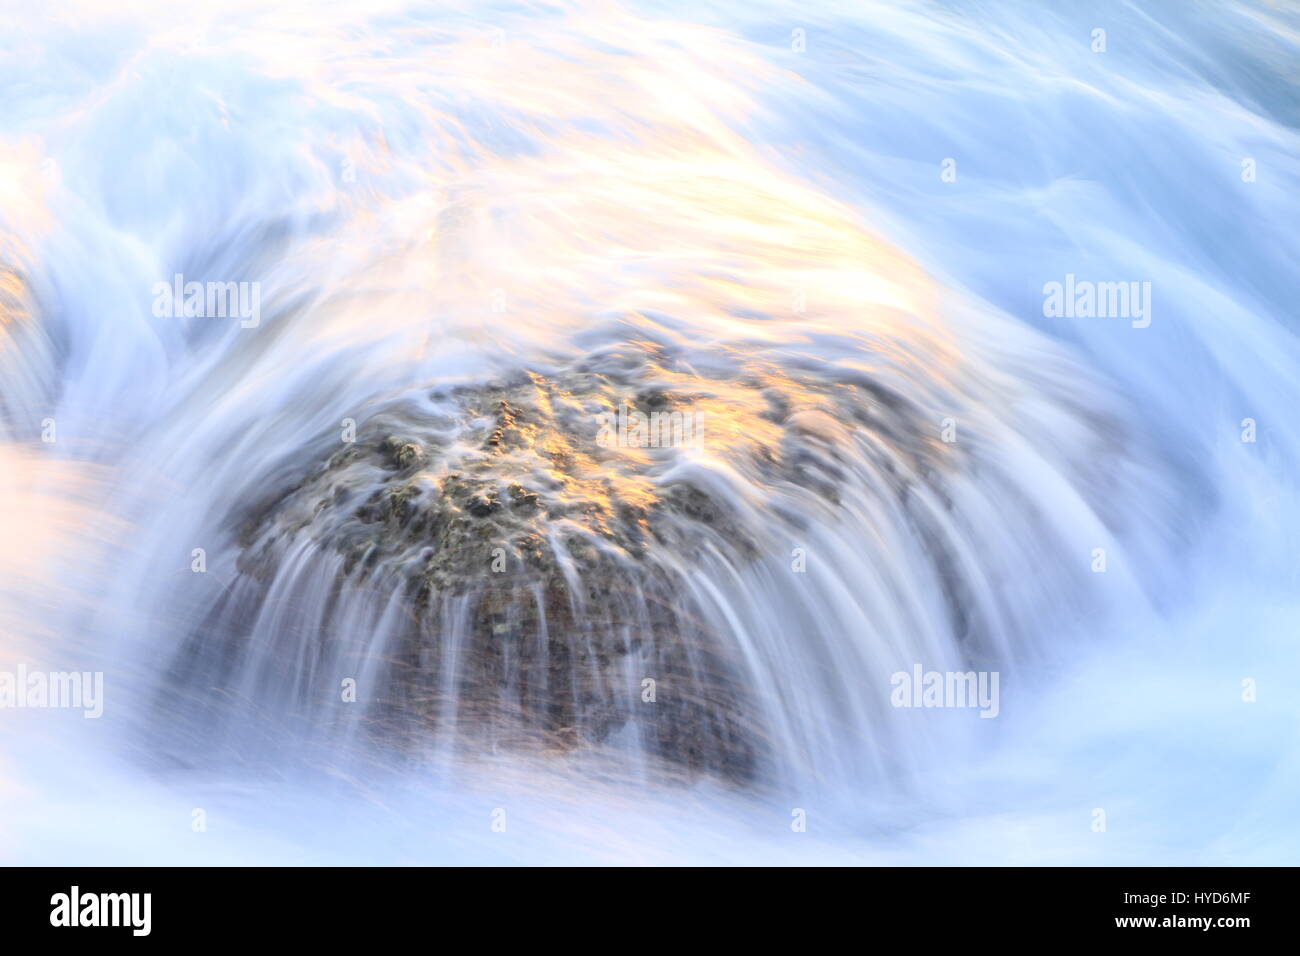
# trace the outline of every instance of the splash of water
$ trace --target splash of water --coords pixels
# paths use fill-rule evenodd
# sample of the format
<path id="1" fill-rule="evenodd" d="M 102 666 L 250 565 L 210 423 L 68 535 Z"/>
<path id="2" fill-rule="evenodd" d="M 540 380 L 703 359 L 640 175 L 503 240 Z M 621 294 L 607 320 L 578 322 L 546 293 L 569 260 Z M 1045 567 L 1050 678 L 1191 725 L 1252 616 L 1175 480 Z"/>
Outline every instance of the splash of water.
<path id="1" fill-rule="evenodd" d="M 515 788 L 548 837 L 516 851 L 525 860 L 555 852 L 580 791 L 599 786 L 609 827 L 629 818 L 624 794 L 652 790 L 658 810 L 636 813 L 644 844 L 698 841 L 702 857 L 757 837 L 773 808 L 817 806 L 832 842 L 877 835 L 857 852 L 888 860 L 899 828 L 921 827 L 905 857 L 976 845 L 936 820 L 1036 819 L 1052 853 L 1094 854 L 1069 836 L 1068 813 L 1107 800 L 1146 820 L 1168 802 L 1153 778 L 1186 737 L 1145 723 L 1167 700 L 1148 691 L 1119 710 L 1152 740 L 1153 758 L 1090 790 L 1097 703 L 1167 668 L 1172 634 L 1194 651 L 1178 686 L 1231 696 L 1243 669 L 1295 660 L 1270 637 L 1287 617 L 1295 442 L 1281 424 L 1296 400 L 1288 219 L 1296 129 L 1272 57 L 1297 41 L 1290 17 L 1262 6 L 1223 6 L 1212 29 L 1114 4 L 1111 56 L 1090 51 L 1088 26 L 1026 4 L 977 21 L 945 7 L 808 15 L 809 46 L 772 46 L 770 14 L 721 7 L 688 15 L 584 5 L 488 15 L 395 6 L 387 13 L 197 12 L 181 31 L 163 30 L 149 7 L 66 31 L 27 18 L 3 59 L 4 76 L 39 78 L 5 106 L 0 162 L 17 188 L 0 209 L 0 346 L 7 656 L 106 671 L 112 709 L 102 731 L 33 714 L 8 734 L 14 817 L 40 824 L 29 794 L 74 787 L 41 753 L 107 743 L 99 805 L 170 805 L 200 791 L 253 836 L 279 827 L 288 848 L 312 842 L 290 822 L 302 792 L 265 781 L 321 772 L 348 782 L 336 799 L 406 806 L 402 824 L 359 823 L 379 859 L 400 859 L 414 832 L 453 853 L 410 806 L 433 791 L 449 820 L 471 819 L 495 787 Z M 1039 290 L 1068 273 L 1153 283 L 1153 322 L 1043 321 Z M 892 707 L 891 675 L 913 667 L 1003 674 L 1002 719 Z M 173 277 L 260 283 L 260 322 L 155 315 L 155 287 Z M 620 408 L 702 415 L 702 443 L 648 448 L 601 435 Z M 1241 716 L 1211 707 L 1193 744 L 1222 761 Z M 1224 627 L 1259 621 L 1240 666 L 1222 657 Z M 1259 708 L 1273 760 L 1288 752 L 1272 704 Z M 1218 791 L 1200 809 L 1244 816 L 1242 791 Z M 1243 417 L 1266 423 L 1264 443 L 1238 440 Z M 1055 749 L 1086 755 L 1070 773 L 1042 755 Z M 1269 173 L 1234 184 L 1239 153 Z M 1255 823 L 1224 851 L 1258 853 Z M 1195 147 L 1172 169 L 1155 142 Z M 669 836 L 684 800 L 699 828 Z M 131 855 L 85 831 L 79 845 Z M 361 692 L 355 707 L 337 693 L 346 678 Z M 1277 804 L 1296 777 L 1277 769 Z M 957 153 L 955 182 L 938 174 Z"/>

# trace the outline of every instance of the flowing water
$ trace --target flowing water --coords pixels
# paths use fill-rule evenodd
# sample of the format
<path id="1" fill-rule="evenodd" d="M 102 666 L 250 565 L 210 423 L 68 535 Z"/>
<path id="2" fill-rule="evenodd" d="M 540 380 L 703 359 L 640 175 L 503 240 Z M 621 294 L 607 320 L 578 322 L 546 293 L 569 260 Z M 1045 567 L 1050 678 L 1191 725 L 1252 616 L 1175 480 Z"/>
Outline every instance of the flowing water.
<path id="1" fill-rule="evenodd" d="M 1300 188 L 1300 15 L 1290 3 L 863 3 L 850 5 L 250 3 L 12 5 L 0 54 L 0 670 L 103 672 L 103 715 L 23 707 L 0 714 L 0 860 L 50 862 L 1285 862 L 1300 852 L 1297 613 L 1297 201 Z M 917 669 L 998 675 L 991 707 L 896 707 L 894 675 Z M 1051 283 L 1137 283 L 1123 315 L 1044 314 Z M 659 448 L 610 436 L 619 408 L 680 414 L 699 431 Z M 186 281 L 236 283 L 236 315 L 184 314 Z"/>

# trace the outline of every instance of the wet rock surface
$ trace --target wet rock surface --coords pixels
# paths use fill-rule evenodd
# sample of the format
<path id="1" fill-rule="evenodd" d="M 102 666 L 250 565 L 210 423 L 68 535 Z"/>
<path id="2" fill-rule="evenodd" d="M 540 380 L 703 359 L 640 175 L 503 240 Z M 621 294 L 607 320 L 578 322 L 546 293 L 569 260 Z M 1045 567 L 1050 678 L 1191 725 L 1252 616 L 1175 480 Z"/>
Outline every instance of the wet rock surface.
<path id="1" fill-rule="evenodd" d="M 748 693 L 738 646 L 691 578 L 708 562 L 746 563 L 768 547 L 766 532 L 781 515 L 764 515 L 745 500 L 745 483 L 787 486 L 833 510 L 846 477 L 844 451 L 855 444 L 877 458 L 899 495 L 945 461 L 951 449 L 926 439 L 913 409 L 871 383 L 797 376 L 760 364 L 712 378 L 629 348 L 550 375 L 527 372 L 490 384 L 437 389 L 375 413 L 359 427 L 356 443 L 346 444 L 292 486 L 277 490 L 246 513 L 240 529 L 240 575 L 264 597 L 305 539 L 320 553 L 337 555 L 336 589 L 392 588 L 405 613 L 373 625 L 394 633 L 369 638 L 381 660 L 382 702 L 368 710 L 369 729 L 388 742 L 454 729 L 456 746 L 473 750 L 518 745 L 560 750 L 636 741 L 643 751 L 688 775 L 707 773 L 738 782 L 750 780 L 764 758 L 763 728 Z M 328 621 L 319 640 L 367 640 L 330 634 Z M 870 436 L 865 446 L 849 436 L 856 431 Z"/>

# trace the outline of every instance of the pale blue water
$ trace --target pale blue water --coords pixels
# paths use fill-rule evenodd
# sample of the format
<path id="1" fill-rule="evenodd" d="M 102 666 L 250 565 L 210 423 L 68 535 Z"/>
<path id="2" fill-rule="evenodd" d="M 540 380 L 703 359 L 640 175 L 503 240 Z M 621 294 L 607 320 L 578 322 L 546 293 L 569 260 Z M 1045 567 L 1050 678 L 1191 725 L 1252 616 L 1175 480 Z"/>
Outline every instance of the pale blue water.
<path id="1" fill-rule="evenodd" d="M 387 4 L 58 5 L 15 9 L 0 54 L 0 277 L 22 275 L 0 331 L 1 659 L 106 672 L 106 715 L 0 710 L 0 861 L 24 863 L 331 862 L 1290 863 L 1297 855 L 1298 744 L 1296 342 L 1300 16 L 1290 3 L 1167 3 L 831 4 L 584 5 L 524 12 L 502 5 Z M 890 709 L 888 673 L 914 662 L 957 667 L 965 650 L 941 603 L 927 544 L 869 494 L 839 521 L 809 511 L 806 541 L 773 520 L 780 489 L 745 487 L 754 533 L 807 546 L 815 563 L 797 596 L 775 572 L 721 574 L 698 585 L 729 617 L 769 716 L 777 757 L 750 792 L 661 785 L 628 772 L 642 757 L 634 740 L 616 741 L 605 763 L 498 755 L 472 767 L 439 760 L 383 770 L 350 743 L 328 742 L 303 767 L 258 761 L 278 727 L 167 738 L 173 715 L 152 705 L 184 632 L 212 607 L 188 569 L 196 541 L 210 547 L 214 578 L 234 575 L 228 516 L 321 445 L 340 420 L 431 382 L 475 381 L 518 366 L 545 370 L 602 345 L 639 337 L 673 344 L 703 369 L 729 349 L 757 350 L 774 361 L 867 369 L 905 392 L 934 425 L 953 414 L 977 464 L 952 481 L 953 507 L 936 519 L 958 554 L 970 611 L 994 623 L 984 664 L 1003 672 L 1000 717 Z M 155 317 L 151 289 L 177 272 L 262 283 L 262 323 Z M 1150 283 L 1149 319 L 1045 317 L 1044 284 L 1065 279 Z M 250 714 L 293 704 L 272 695 L 250 701 Z M 1107 550 L 1105 575 L 1090 570 L 1095 547 Z M 41 442 L 44 418 L 57 422 L 58 441 Z"/>

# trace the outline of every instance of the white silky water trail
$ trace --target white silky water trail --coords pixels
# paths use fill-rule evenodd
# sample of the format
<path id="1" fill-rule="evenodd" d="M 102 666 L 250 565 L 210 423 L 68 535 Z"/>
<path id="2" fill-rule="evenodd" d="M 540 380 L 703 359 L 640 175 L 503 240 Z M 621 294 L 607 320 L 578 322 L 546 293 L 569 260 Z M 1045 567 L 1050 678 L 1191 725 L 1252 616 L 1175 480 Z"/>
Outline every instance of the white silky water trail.
<path id="1" fill-rule="evenodd" d="M 105 717 L 38 709 L 0 712 L 0 859 L 16 862 L 1114 862 L 1287 862 L 1300 848 L 1292 813 L 1298 793 L 1296 600 L 1297 188 L 1300 184 L 1299 18 L 1283 4 L 1100 4 L 1072 13 L 1042 4 L 865 3 L 854 8 L 699 5 L 186 4 L 71 4 L 5 13 L 17 26 L 0 44 L 0 665 L 105 672 Z M 550 566 L 492 613 L 473 572 L 465 587 L 419 548 L 463 474 L 537 491 L 547 516 L 510 525 L 543 536 Z M 702 448 L 605 452 L 590 437 L 597 413 L 627 396 L 667 393 L 705 411 Z M 999 715 L 891 706 L 891 675 L 912 669 L 999 672 Z M 257 320 L 156 315 L 157 285 L 174 277 L 259 284 Z M 1079 281 L 1151 283 L 1146 319 L 1045 316 L 1044 285 Z M 417 612 L 408 583 L 435 567 L 446 597 Z M 384 460 L 387 435 L 409 438 L 424 458 L 408 468 Z M 417 517 L 373 516 L 399 479 Z M 340 676 L 384 701 L 339 707 Z M 641 679 L 659 675 L 664 711 L 644 711 Z M 345 421 L 356 423 L 359 457 L 337 460 Z M 495 426 L 509 448 L 483 452 Z"/>

